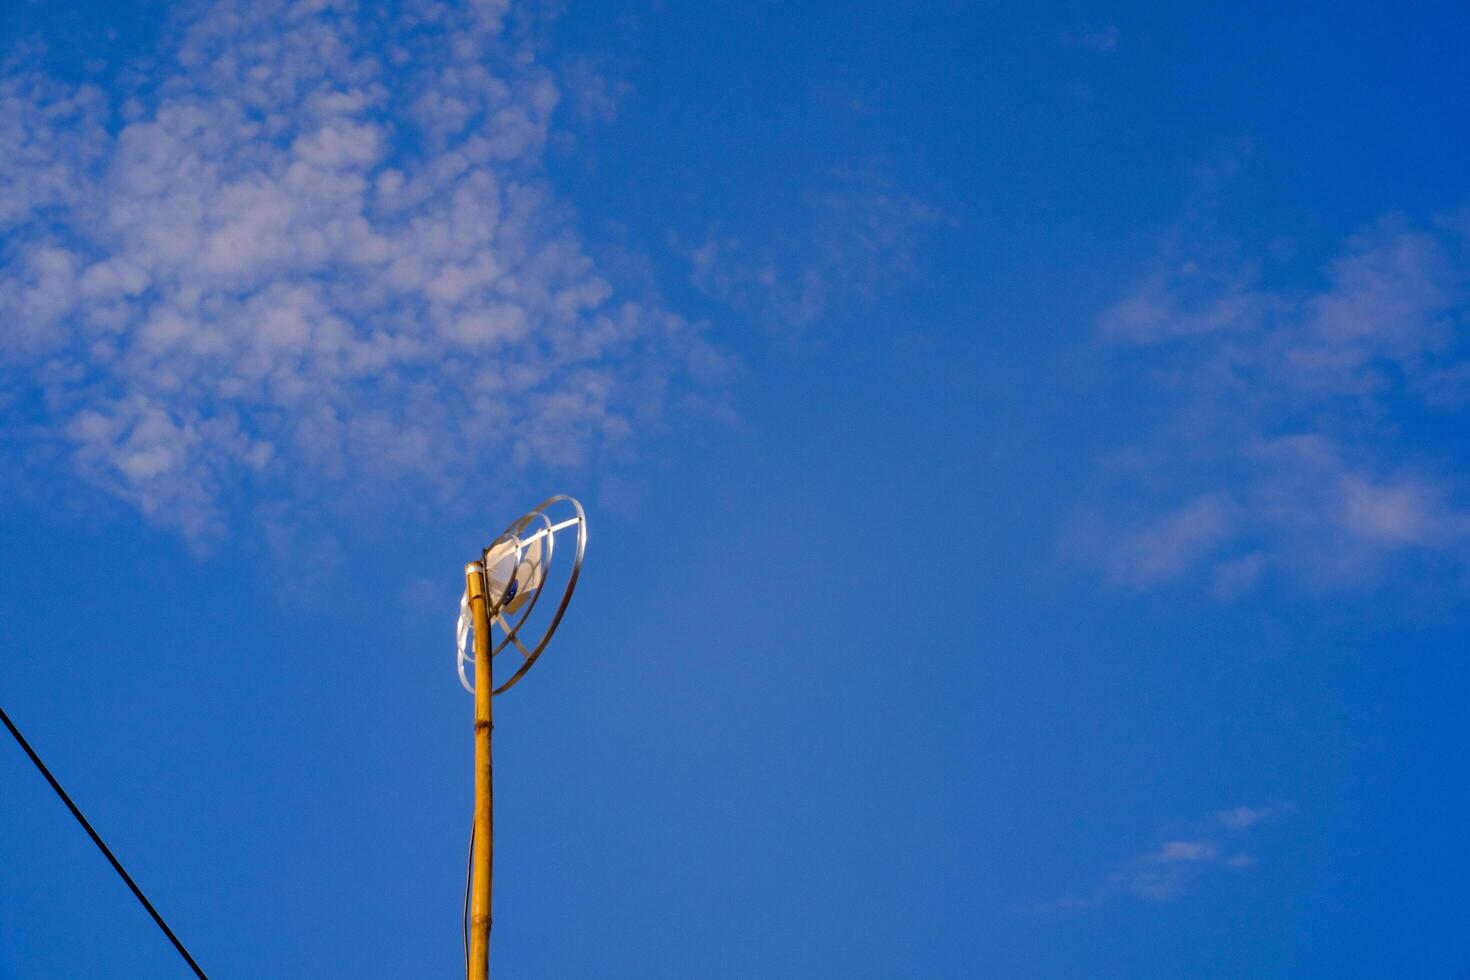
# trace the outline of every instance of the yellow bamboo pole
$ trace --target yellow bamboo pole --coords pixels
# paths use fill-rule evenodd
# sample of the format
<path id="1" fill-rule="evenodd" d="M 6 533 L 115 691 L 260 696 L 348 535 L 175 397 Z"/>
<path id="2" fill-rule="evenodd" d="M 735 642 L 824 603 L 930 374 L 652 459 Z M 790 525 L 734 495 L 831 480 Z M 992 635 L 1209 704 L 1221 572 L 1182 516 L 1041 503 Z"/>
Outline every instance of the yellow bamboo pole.
<path id="1" fill-rule="evenodd" d="M 493 728 L 492 707 L 491 637 L 483 567 L 479 562 L 466 564 L 467 587 L 473 619 L 475 658 L 475 783 L 472 886 L 468 980 L 488 980 L 493 856 L 493 797 L 491 736 Z"/>

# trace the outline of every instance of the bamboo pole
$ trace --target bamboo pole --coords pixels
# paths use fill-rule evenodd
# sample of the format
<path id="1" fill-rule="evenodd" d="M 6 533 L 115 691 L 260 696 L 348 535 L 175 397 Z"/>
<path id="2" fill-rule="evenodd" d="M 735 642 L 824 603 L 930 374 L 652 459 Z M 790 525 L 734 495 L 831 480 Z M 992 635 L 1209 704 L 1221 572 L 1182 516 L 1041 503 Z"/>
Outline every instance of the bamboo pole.
<path id="1" fill-rule="evenodd" d="M 466 564 L 467 587 L 473 619 L 475 658 L 475 784 L 472 886 L 468 980 L 488 980 L 493 856 L 493 773 L 491 749 L 492 706 L 491 636 L 483 567 L 479 562 Z"/>

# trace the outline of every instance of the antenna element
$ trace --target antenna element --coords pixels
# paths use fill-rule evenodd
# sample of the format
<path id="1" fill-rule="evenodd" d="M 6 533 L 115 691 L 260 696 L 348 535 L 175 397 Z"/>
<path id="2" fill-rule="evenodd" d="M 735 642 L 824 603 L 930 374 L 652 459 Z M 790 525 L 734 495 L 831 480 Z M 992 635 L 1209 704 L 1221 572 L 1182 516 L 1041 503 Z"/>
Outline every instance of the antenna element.
<path id="1" fill-rule="evenodd" d="M 457 654 L 456 665 L 461 684 L 474 695 L 475 794 L 466 907 L 466 972 L 468 980 L 488 980 L 493 858 L 493 774 L 491 737 L 493 730 L 492 700 L 519 682 L 544 651 L 564 615 L 580 573 L 587 537 L 587 520 L 581 504 L 572 497 L 557 494 L 516 520 L 483 550 L 478 560 L 465 565 L 466 582 L 456 628 Z M 523 660 L 498 688 L 493 683 L 493 659 L 512 646 Z M 562 554 L 572 545 L 570 560 L 555 568 L 558 534 L 575 541 L 562 543 Z M 541 598 L 559 592 L 555 606 L 541 606 L 542 617 L 535 616 Z M 562 585 L 552 575 L 562 567 L 567 569 Z M 466 664 L 473 664 L 473 682 L 466 674 Z"/>

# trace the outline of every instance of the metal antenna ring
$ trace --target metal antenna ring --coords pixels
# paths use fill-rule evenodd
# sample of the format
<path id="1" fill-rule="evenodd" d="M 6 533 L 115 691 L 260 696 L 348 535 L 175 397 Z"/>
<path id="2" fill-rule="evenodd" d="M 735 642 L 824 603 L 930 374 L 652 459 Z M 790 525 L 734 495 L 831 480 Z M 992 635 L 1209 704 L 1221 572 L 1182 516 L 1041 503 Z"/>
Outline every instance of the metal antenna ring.
<path id="1" fill-rule="evenodd" d="M 502 694 L 520 681 L 544 651 L 563 618 L 579 578 L 587 540 L 587 523 L 585 511 L 579 501 L 569 495 L 559 494 L 548 498 L 515 520 L 480 553 L 482 583 L 487 603 L 494 602 L 487 610 L 488 629 L 499 627 L 504 636 L 498 643 L 492 641 L 491 657 L 495 656 L 513 643 L 524 660 L 510 677 L 491 691 L 492 696 Z M 576 543 L 568 578 L 549 622 L 534 646 L 529 649 L 519 636 L 539 603 L 552 570 L 557 532 L 575 527 Z M 491 591 L 491 553 L 513 540 L 514 560 L 509 583 L 497 593 Z M 537 544 L 537 564 L 531 569 L 526 588 L 534 589 L 512 624 L 505 614 L 505 608 L 519 595 L 521 570 L 526 563 L 527 550 Z M 474 688 L 466 675 L 465 664 L 474 664 L 473 655 L 467 655 L 467 637 L 462 599 L 461 620 L 457 628 L 457 669 L 462 686 L 473 693 Z M 571 506 L 575 516 L 557 523 L 546 512 L 551 506 L 564 502 Z M 528 527 L 539 522 L 542 526 L 531 535 L 522 537 Z M 497 560 L 498 566 L 511 557 L 508 552 Z"/>

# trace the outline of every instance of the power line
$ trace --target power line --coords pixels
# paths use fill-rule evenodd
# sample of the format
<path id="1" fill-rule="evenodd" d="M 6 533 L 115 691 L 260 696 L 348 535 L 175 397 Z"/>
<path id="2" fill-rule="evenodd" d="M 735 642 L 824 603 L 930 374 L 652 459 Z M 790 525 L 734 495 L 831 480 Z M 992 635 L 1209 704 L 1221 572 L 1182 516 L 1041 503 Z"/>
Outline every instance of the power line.
<path id="1" fill-rule="evenodd" d="M 178 938 L 144 894 L 45 765 L 5 712 L 0 707 L 0 719 L 75 818 L 126 884 L 200 980 L 207 980 L 206 975 Z"/>

